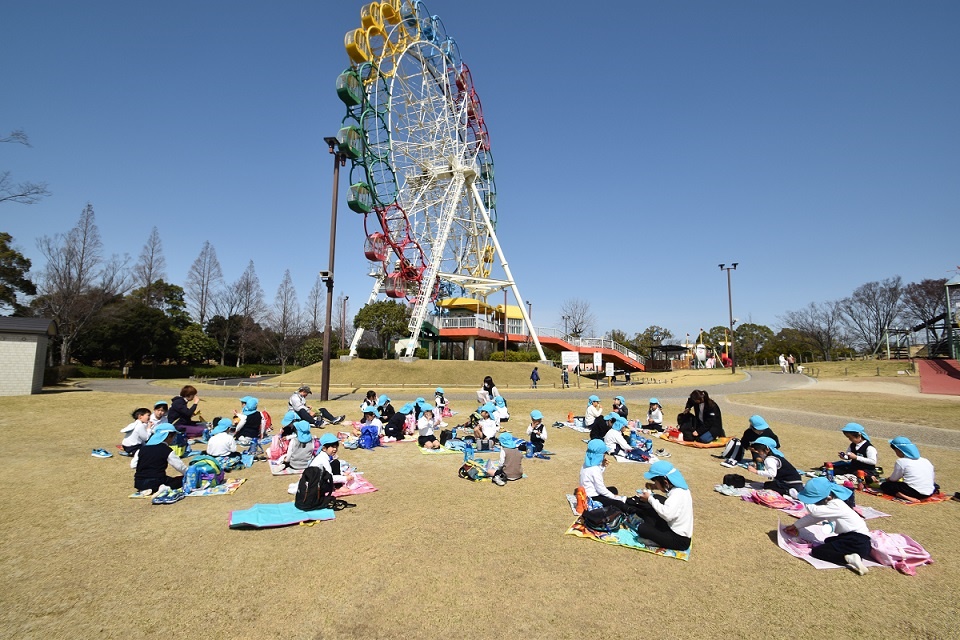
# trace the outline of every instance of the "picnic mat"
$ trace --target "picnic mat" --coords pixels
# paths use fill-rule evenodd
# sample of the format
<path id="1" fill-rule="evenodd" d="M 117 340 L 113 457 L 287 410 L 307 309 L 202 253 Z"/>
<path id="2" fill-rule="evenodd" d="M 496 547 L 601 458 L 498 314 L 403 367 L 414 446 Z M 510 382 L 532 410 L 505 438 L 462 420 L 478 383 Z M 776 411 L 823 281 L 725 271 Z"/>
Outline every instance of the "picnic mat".
<path id="1" fill-rule="evenodd" d="M 749 502 L 778 510 L 795 518 L 800 518 L 805 516 L 809 513 L 803 503 L 788 496 L 784 496 L 772 490 L 744 488 L 739 490 L 739 493 L 728 493 L 719 489 L 724 485 L 717 485 L 714 490 L 727 495 L 739 495 L 743 501 Z M 871 507 L 864 507 L 859 505 L 853 508 L 865 520 L 892 516 Z"/>
<path id="2" fill-rule="evenodd" d="M 822 544 L 827 535 L 821 527 L 813 527 L 799 531 L 801 536 L 795 537 L 788 534 L 783 530 L 787 527 L 778 521 L 777 539 L 779 547 L 795 557 L 805 561 L 817 569 L 842 569 L 846 566 L 830 563 L 813 557 L 809 554 L 813 548 Z M 867 568 L 882 566 L 868 557 L 863 557 L 862 561 Z"/>
<path id="3" fill-rule="evenodd" d="M 948 493 L 942 492 L 931 496 L 925 499 L 917 501 L 913 501 L 905 500 L 901 498 L 885 494 L 878 490 L 870 488 L 866 488 L 861 492 L 863 493 L 909 506 L 918 505 L 933 504 L 948 501 L 952 498 Z"/>
<path id="4" fill-rule="evenodd" d="M 437 449 L 432 449 L 420 448 L 420 452 L 425 455 L 447 455 L 451 454 L 462 455 L 462 452 L 457 451 L 444 447 Z"/>
<path id="5" fill-rule="evenodd" d="M 351 477 L 351 481 L 345 484 L 341 487 L 333 492 L 333 497 L 340 497 L 370 493 L 379 490 L 362 476 L 356 474 Z"/>
<path id="6" fill-rule="evenodd" d="M 244 477 L 239 479 L 228 479 L 222 484 L 216 486 L 199 489 L 187 494 L 188 497 L 196 497 L 220 495 L 225 495 L 234 493 L 246 480 Z"/>
<path id="7" fill-rule="evenodd" d="M 251 509 L 232 511 L 229 518 L 229 529 L 255 529 L 287 526 L 308 521 L 318 521 L 331 520 L 335 518 L 334 511 L 330 509 L 323 509 L 311 511 L 304 511 L 297 509 L 293 502 L 276 504 L 255 504 Z"/>
<path id="8" fill-rule="evenodd" d="M 720 437 L 708 443 L 704 443 L 693 441 L 680 440 L 661 435 L 660 438 L 669 442 L 689 447 L 705 449 L 712 448 L 720 448 L 725 447 L 730 438 L 728 437 Z"/>
<path id="9" fill-rule="evenodd" d="M 282 463 L 279 463 L 275 461 L 269 461 L 269 465 L 271 474 L 276 476 L 281 475 L 301 475 L 303 471 L 302 469 L 295 469 L 287 467 Z"/>
<path id="10" fill-rule="evenodd" d="M 652 546 L 648 546 L 628 528 L 622 528 L 615 532 L 605 533 L 594 532 L 583 525 L 579 517 L 564 534 L 595 540 L 603 543 L 626 547 L 640 551 L 646 552 L 665 557 L 674 558 L 688 562 L 692 547 L 681 551 Z"/>

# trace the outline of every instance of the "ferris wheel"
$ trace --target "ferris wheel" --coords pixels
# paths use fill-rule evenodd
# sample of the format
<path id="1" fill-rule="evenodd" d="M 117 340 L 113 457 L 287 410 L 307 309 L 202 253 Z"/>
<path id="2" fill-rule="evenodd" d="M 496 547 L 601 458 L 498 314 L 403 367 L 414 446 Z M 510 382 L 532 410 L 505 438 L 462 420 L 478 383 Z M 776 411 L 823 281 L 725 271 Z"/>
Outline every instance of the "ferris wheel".
<path id="1" fill-rule="evenodd" d="M 345 34 L 345 48 L 352 64 L 337 78 L 337 92 L 347 109 L 338 134 L 339 150 L 351 160 L 348 207 L 364 215 L 365 257 L 374 264 L 371 303 L 381 294 L 412 303 L 406 355 L 412 356 L 430 303 L 436 300 L 444 282 L 455 285 L 469 297 L 484 301 L 495 292 L 511 289 L 541 359 L 546 359 L 497 238 L 496 190 L 490 136 L 469 68 L 462 62 L 457 42 L 448 35 L 439 16 L 431 15 L 422 1 L 392 0 L 367 4 L 361 9 L 361 26 Z M 503 277 L 492 276 L 495 257 L 499 259 Z M 350 346 L 354 355 L 363 330 L 358 329 Z"/>

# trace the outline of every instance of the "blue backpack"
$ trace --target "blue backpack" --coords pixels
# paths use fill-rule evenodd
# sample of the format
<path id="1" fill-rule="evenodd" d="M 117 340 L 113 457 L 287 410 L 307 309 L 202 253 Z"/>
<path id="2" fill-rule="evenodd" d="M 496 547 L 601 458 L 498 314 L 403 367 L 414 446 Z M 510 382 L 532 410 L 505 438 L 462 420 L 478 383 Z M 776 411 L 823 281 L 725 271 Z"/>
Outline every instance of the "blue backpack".
<path id="1" fill-rule="evenodd" d="M 377 426 L 371 425 L 361 427 L 361 432 L 358 441 L 359 448 L 366 449 L 371 449 L 380 445 L 379 430 Z"/>

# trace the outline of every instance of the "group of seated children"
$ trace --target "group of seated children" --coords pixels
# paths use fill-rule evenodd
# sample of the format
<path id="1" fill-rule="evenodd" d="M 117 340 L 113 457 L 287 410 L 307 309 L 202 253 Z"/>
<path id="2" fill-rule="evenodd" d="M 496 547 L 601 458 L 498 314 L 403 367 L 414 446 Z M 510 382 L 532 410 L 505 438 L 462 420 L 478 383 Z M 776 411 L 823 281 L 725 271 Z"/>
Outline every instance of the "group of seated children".
<path id="1" fill-rule="evenodd" d="M 654 462 L 643 476 L 650 481 L 640 496 L 628 498 L 619 495 L 616 488 L 605 484 L 603 474 L 609 463 L 607 445 L 601 440 L 593 439 L 588 442 L 583 465 L 579 477 L 580 484 L 576 491 L 578 512 L 601 507 L 609 507 L 638 516 L 631 520 L 631 527 L 638 537 L 664 548 L 679 550 L 689 549 L 693 530 L 693 506 L 689 488 L 681 472 L 667 461 Z M 661 492 L 666 495 L 654 494 L 654 490 Z"/>

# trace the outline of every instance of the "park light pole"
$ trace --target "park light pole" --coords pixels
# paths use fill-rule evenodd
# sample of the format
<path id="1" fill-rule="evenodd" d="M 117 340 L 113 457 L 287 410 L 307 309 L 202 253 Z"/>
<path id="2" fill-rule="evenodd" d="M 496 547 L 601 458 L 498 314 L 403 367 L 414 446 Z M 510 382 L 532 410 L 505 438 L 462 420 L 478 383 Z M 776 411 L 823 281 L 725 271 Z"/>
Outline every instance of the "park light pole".
<path id="1" fill-rule="evenodd" d="M 562 318 L 564 322 L 564 338 L 565 340 L 568 332 L 567 328 L 568 324 L 567 325 L 569 318 L 570 320 L 570 316 L 564 315 Z"/>
<path id="2" fill-rule="evenodd" d="M 334 156 L 330 240 L 328 271 L 320 271 L 320 277 L 326 285 L 327 292 L 325 314 L 325 326 L 323 342 L 323 350 L 320 401 L 329 401 L 331 336 L 332 328 L 332 312 L 337 218 L 339 171 L 340 167 L 345 165 L 347 156 L 339 149 L 339 140 L 335 137 L 325 137 L 324 141 L 329 145 L 329 153 Z"/>
<path id="3" fill-rule="evenodd" d="M 728 350 L 731 361 L 731 370 L 732 374 L 736 374 L 736 369 L 734 347 L 734 320 L 732 312 L 732 300 L 731 277 L 730 272 L 737 269 L 738 263 L 734 262 L 728 267 L 723 263 L 719 264 L 719 268 L 727 273 L 728 297 L 729 322 L 730 334 Z"/>
<path id="4" fill-rule="evenodd" d="M 341 317 L 341 344 L 340 349 L 343 350 L 345 349 L 346 315 L 346 306 L 350 296 L 345 296 L 342 302 Z"/>

